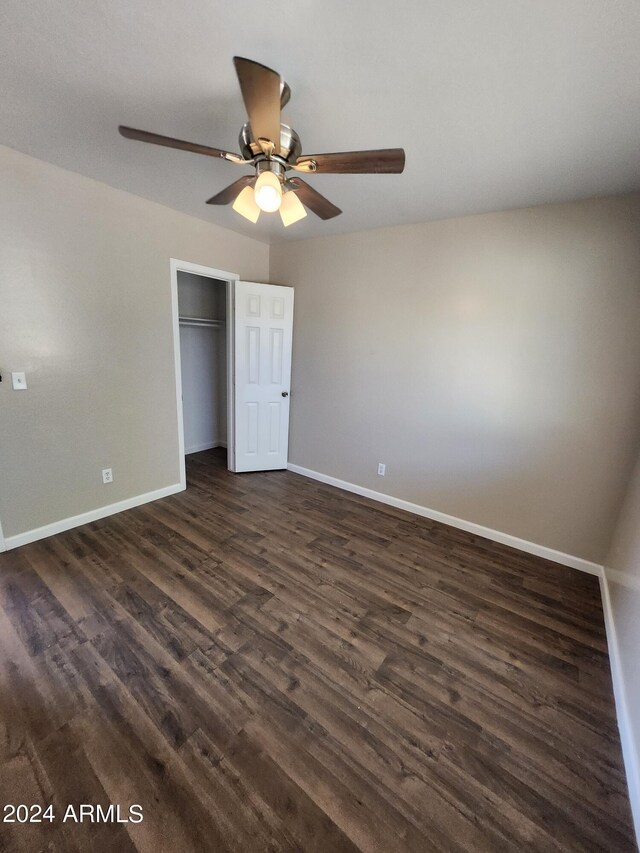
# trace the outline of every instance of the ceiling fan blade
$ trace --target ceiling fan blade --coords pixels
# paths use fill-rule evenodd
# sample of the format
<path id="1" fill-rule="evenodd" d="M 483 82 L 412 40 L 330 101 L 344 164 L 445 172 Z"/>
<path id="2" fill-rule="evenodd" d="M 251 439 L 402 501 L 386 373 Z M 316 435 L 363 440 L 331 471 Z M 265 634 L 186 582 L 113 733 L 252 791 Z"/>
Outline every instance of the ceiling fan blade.
<path id="1" fill-rule="evenodd" d="M 405 165 L 405 151 L 401 148 L 364 151 L 303 155 L 296 160 L 296 167 L 305 168 L 305 164 L 309 164 L 308 171 L 319 173 L 353 173 L 402 173 Z"/>
<path id="2" fill-rule="evenodd" d="M 234 63 L 250 125 L 253 138 L 257 144 L 261 138 L 274 143 L 277 152 L 280 146 L 281 77 L 278 73 L 267 67 L 251 60 L 240 57 L 234 57 Z M 282 90 L 286 97 L 287 88 Z"/>
<path id="3" fill-rule="evenodd" d="M 324 221 L 339 215 L 343 212 L 303 180 L 297 177 L 291 177 L 287 182 L 295 191 L 301 202 L 314 213 Z"/>
<path id="4" fill-rule="evenodd" d="M 123 126 L 119 126 L 119 131 L 122 136 L 127 138 L 191 152 L 213 157 L 223 158 L 234 162 L 241 163 L 245 161 L 240 156 L 220 149 L 189 142 L 145 131 Z"/>
<path id="5" fill-rule="evenodd" d="M 234 201 L 242 189 L 247 186 L 252 185 L 256 179 L 254 175 L 247 175 L 240 178 L 206 201 L 207 204 L 220 205 L 228 204 Z"/>
<path id="6" fill-rule="evenodd" d="M 290 99 L 291 95 L 291 91 L 289 86 L 286 81 L 282 81 L 281 86 L 280 107 L 281 111 L 288 103 Z"/>

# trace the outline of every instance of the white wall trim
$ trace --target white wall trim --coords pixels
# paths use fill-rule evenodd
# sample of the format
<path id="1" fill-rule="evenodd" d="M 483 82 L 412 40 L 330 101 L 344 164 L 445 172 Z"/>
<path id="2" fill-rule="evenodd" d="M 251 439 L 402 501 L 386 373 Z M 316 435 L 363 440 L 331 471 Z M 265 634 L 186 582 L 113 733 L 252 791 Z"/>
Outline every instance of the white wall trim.
<path id="1" fill-rule="evenodd" d="M 212 442 L 207 442 L 200 444 L 191 446 L 185 449 L 185 453 L 186 455 L 220 447 L 227 447 L 227 441 L 222 441 L 216 440 Z"/>
<path id="2" fill-rule="evenodd" d="M 3 534 L 1 521 L 0 523 L 0 553 L 6 551 L 6 547 L 5 540 Z"/>
<path id="3" fill-rule="evenodd" d="M 136 496 L 111 504 L 37 528 L 12 536 L 7 537 L 5 541 L 7 551 L 30 543 L 103 518 L 170 495 L 184 490 L 185 486 L 181 482 L 166 487 Z"/>
<path id="4" fill-rule="evenodd" d="M 640 848 L 640 756 L 629 713 L 626 689 L 609 590 L 607 576 L 611 574 L 611 570 L 605 569 L 600 576 L 600 585 L 604 616 L 617 719 L 631 807 L 637 843 Z"/>
<path id="5" fill-rule="evenodd" d="M 227 394 L 227 437 L 228 443 L 223 446 L 228 447 L 227 460 L 227 469 L 235 473 L 235 339 L 235 311 L 236 305 L 235 286 L 238 279 L 227 281 L 226 292 L 226 334 L 227 356 L 227 382 L 226 386 Z"/>
<path id="6" fill-rule="evenodd" d="M 226 293 L 227 315 L 226 319 L 227 371 L 233 368 L 233 341 L 231 328 L 233 324 L 233 302 L 231 294 L 234 283 L 240 278 L 239 274 L 229 272 L 173 258 L 170 258 L 170 276 L 174 358 L 176 393 L 180 482 L 182 489 L 186 488 L 186 476 L 182 395 L 180 340 L 178 296 L 178 270 L 226 282 Z M 228 439 L 231 451 L 230 456 L 233 456 L 233 424 L 227 403 L 227 419 Z M 232 395 L 233 387 L 228 378 L 227 399 Z"/>
<path id="7" fill-rule="evenodd" d="M 379 492 L 297 465 L 288 463 L 288 470 L 371 499 L 466 531 L 514 548 L 600 577 L 603 570 L 602 566 L 584 559 L 489 528 L 401 499 Z"/>

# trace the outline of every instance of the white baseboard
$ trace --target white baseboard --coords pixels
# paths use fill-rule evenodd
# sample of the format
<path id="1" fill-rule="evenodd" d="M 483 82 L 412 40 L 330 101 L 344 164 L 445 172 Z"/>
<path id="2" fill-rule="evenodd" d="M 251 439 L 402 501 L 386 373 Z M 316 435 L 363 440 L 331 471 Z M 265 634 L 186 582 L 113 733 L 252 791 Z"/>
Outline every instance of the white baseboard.
<path id="1" fill-rule="evenodd" d="M 618 726 L 626 775 L 630 801 L 637 843 L 640 849 L 640 756 L 630 717 L 615 623 L 608 586 L 607 575 L 611 574 L 610 570 L 605 570 L 600 577 L 600 584 L 609 656 Z"/>
<path id="2" fill-rule="evenodd" d="M 185 456 L 190 454 L 220 447 L 227 448 L 227 443 L 228 442 L 224 441 L 217 440 L 212 442 L 206 442 L 202 444 L 196 445 L 191 446 L 185 449 Z"/>
<path id="3" fill-rule="evenodd" d="M 10 550 L 21 546 L 68 530 L 135 507 L 182 491 L 185 487 L 178 483 L 150 492 L 136 496 L 40 527 L 12 536 L 6 537 L 5 542 L 6 549 Z"/>
<path id="4" fill-rule="evenodd" d="M 374 500 L 466 531 L 514 548 L 600 577 L 603 570 L 603 566 L 578 557 L 489 528 L 444 513 L 439 511 L 344 481 L 328 475 L 290 463 L 287 467 L 290 471 Z"/>

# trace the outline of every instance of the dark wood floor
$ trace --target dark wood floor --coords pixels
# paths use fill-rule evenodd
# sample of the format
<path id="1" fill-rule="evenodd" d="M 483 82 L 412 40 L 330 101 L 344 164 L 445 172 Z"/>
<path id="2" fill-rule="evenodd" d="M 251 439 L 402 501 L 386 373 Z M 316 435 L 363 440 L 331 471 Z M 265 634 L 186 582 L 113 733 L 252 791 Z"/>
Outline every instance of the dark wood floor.
<path id="1" fill-rule="evenodd" d="M 0 556 L 0 715 L 1 727 L 0 803 L 54 804 L 54 823 L 1 824 L 4 851 L 323 851 L 624 851 L 635 850 L 614 709 L 597 579 L 285 472 L 229 475 L 219 451 L 190 457 L 188 491 Z M 62 823 L 67 805 L 79 803 L 144 807 L 142 824 Z"/>

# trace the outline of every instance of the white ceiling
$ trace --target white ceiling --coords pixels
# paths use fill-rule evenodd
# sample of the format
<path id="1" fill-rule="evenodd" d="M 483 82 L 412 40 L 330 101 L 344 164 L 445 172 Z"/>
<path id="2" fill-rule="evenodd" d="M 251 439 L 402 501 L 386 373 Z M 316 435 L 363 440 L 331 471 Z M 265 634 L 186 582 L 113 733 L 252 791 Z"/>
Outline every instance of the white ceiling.
<path id="1" fill-rule="evenodd" d="M 636 0 L 368 0 L 282 0 L 231 2 L 204 0 L 3 0 L 0 16 L 0 143 L 209 221 L 267 241 L 302 238 L 640 189 L 640 3 Z M 403 146 L 408 160 L 404 175 L 318 175 L 307 179 L 345 212 L 327 223 L 312 216 L 284 230 L 277 215 L 262 215 L 257 226 L 246 222 L 229 207 L 207 207 L 204 200 L 244 173 L 241 168 L 209 158 L 126 140 L 116 133 L 120 123 L 234 151 L 245 115 L 231 57 L 237 53 L 277 69 L 291 85 L 292 98 L 283 115 L 301 135 L 304 153 Z"/>

